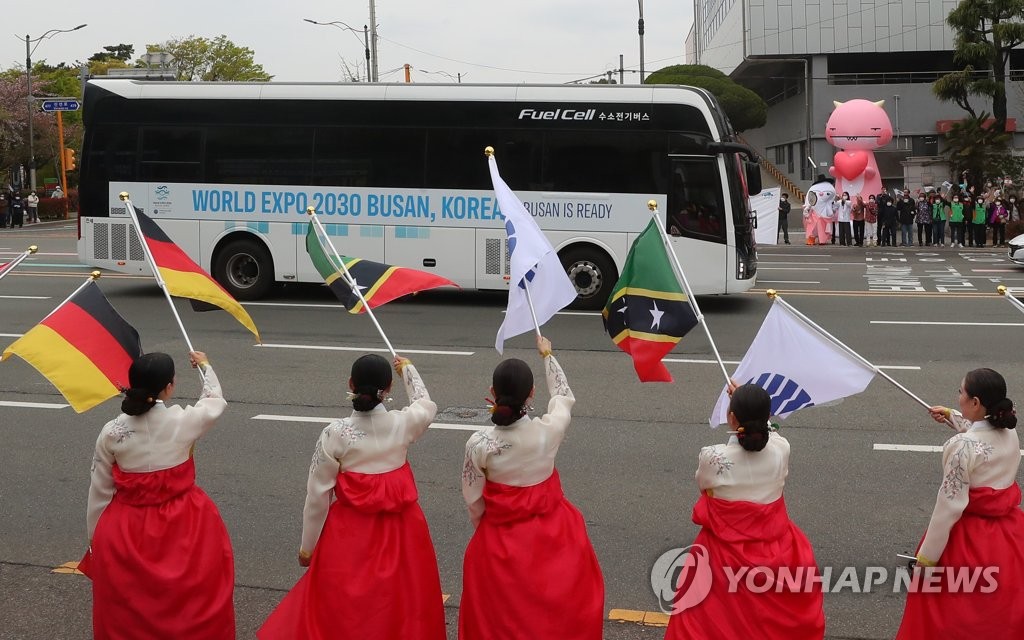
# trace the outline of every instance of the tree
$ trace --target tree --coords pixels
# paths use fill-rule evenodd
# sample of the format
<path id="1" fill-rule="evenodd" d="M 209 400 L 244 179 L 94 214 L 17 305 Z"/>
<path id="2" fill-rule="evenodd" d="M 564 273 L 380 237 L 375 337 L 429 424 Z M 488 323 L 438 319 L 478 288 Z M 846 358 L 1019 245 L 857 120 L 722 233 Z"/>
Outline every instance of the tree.
<path id="1" fill-rule="evenodd" d="M 753 91 L 738 84 L 716 69 L 703 65 L 675 65 L 660 69 L 652 73 L 644 82 L 650 84 L 675 84 L 695 86 L 706 89 L 717 98 L 733 127 L 738 132 L 763 126 L 767 120 L 767 106 L 763 99 Z"/>
<path id="2" fill-rule="evenodd" d="M 979 188 L 988 176 L 1019 175 L 1021 168 L 1021 159 L 1015 157 L 1007 151 L 1013 135 L 998 126 L 997 121 L 991 119 L 987 113 L 983 112 L 976 117 L 972 116 L 953 124 L 946 136 L 947 147 L 945 153 L 956 176 L 965 171 L 969 172 L 974 187 Z"/>
<path id="3" fill-rule="evenodd" d="M 212 39 L 194 36 L 169 40 L 162 44 L 147 45 L 147 52 L 165 51 L 173 55 L 178 71 L 178 80 L 188 81 L 268 81 L 273 77 L 264 71 L 262 65 L 255 63 L 253 50 L 239 46 L 230 41 L 225 34 Z"/>
<path id="4" fill-rule="evenodd" d="M 87 60 L 90 62 L 108 62 L 112 60 L 118 60 L 124 63 L 131 59 L 134 54 L 134 46 L 129 44 L 122 44 L 106 46 L 103 47 L 104 51 L 95 53 Z"/>
<path id="5" fill-rule="evenodd" d="M 1004 130 L 1007 117 L 1006 72 L 1011 50 L 1024 42 L 1024 0 L 962 0 L 945 20 L 955 33 L 954 61 L 966 69 L 942 77 L 933 84 L 933 92 L 941 100 L 955 102 L 977 120 L 967 98 L 971 95 L 990 97 L 992 101 L 992 115 L 995 119 L 997 128 Z M 973 73 L 975 69 L 987 69 L 991 75 L 979 76 Z"/>

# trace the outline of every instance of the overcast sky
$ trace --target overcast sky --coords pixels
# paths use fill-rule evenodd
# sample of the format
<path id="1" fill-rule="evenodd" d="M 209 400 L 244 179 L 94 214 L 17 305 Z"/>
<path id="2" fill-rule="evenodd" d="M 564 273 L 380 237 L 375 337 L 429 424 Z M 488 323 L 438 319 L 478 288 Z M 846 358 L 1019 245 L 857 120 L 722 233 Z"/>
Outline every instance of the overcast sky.
<path id="1" fill-rule="evenodd" d="M 415 82 L 445 82 L 462 74 L 464 82 L 562 83 L 598 75 L 617 67 L 622 53 L 626 69 L 639 67 L 638 0 L 375 0 L 380 81 L 403 81 L 402 64 L 411 64 Z M 279 81 L 336 81 L 344 78 L 342 59 L 365 75 L 362 26 L 369 23 L 369 2 L 308 0 L 181 0 L 135 3 L 105 0 L 51 0 L 45 3 L 7 2 L 0 21 L 5 34 L 0 38 L 0 67 L 7 68 L 25 63 L 24 34 L 35 38 L 51 28 L 70 28 L 85 22 L 88 27 L 40 42 L 32 58 L 52 62 L 84 60 L 107 44 L 131 43 L 139 55 L 148 44 L 191 35 L 214 37 L 220 34 L 255 51 L 255 60 Z M 691 0 L 645 0 L 644 4 L 645 32 L 645 71 L 683 62 L 684 40 L 693 19 Z M 303 22 L 303 17 L 324 22 L 340 20 L 359 30 L 358 34 Z M 635 82 L 637 76 L 626 73 L 626 83 Z"/>

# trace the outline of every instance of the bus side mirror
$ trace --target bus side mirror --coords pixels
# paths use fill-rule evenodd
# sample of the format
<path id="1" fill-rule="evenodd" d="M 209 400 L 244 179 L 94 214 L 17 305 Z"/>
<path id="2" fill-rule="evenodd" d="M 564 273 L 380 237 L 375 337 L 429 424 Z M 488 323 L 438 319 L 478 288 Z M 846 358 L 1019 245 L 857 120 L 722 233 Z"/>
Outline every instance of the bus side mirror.
<path id="1" fill-rule="evenodd" d="M 758 195 L 762 190 L 762 182 L 759 162 L 744 161 L 745 176 L 748 189 L 748 195 L 752 197 Z"/>

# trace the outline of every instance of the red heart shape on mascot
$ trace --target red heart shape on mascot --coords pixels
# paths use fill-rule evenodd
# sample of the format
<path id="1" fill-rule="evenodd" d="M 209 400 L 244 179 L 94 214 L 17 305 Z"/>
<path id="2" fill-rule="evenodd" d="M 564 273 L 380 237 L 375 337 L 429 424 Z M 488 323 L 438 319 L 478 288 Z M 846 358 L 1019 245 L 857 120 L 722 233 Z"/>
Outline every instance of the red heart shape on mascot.
<path id="1" fill-rule="evenodd" d="M 834 166 L 838 175 L 848 180 L 853 180 L 862 174 L 867 167 L 869 158 L 867 152 L 860 150 L 855 151 L 841 151 L 836 153 L 834 157 Z"/>

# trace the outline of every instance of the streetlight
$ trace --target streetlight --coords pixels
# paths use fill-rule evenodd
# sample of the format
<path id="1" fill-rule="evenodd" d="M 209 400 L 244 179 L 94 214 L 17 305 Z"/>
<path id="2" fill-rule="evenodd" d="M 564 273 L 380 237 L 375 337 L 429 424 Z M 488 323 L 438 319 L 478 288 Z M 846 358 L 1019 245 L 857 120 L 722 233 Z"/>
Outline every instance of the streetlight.
<path id="1" fill-rule="evenodd" d="M 36 191 L 36 172 L 34 152 L 33 111 L 33 102 L 31 78 L 32 70 L 31 56 L 42 41 L 60 33 L 66 33 L 79 30 L 87 26 L 87 24 L 82 24 L 70 29 L 52 29 L 32 40 L 29 35 L 25 35 L 26 62 L 28 121 L 30 161 L 29 162 L 30 186 L 32 191 Z M 35 46 L 30 45 L 34 42 Z"/>
<path id="2" fill-rule="evenodd" d="M 363 42 L 367 67 L 367 82 L 374 82 L 371 70 L 371 51 L 369 43 L 368 28 L 365 24 L 362 31 L 364 36 Z M 342 30 L 352 32 L 354 36 L 358 38 L 355 34 L 358 33 L 358 30 L 341 21 L 321 22 L 309 19 L 302 20 L 315 25 L 326 26 L 334 26 Z"/>

